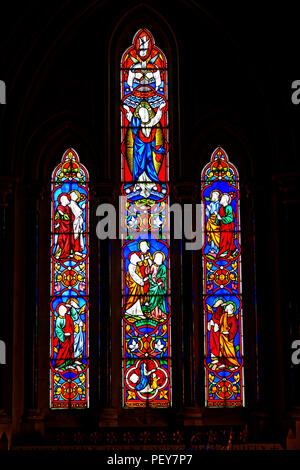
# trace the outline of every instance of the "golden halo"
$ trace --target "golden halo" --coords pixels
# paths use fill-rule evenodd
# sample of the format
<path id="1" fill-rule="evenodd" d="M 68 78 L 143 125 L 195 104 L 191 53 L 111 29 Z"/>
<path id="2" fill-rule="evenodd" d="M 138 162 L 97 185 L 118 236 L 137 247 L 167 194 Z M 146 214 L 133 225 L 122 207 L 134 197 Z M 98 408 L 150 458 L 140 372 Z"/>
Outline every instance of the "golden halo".
<path id="1" fill-rule="evenodd" d="M 153 253 L 153 261 L 155 256 L 155 255 L 159 253 L 163 255 L 163 262 L 164 262 L 166 257 L 164 253 L 161 251 L 159 250 Z"/>
<path id="2" fill-rule="evenodd" d="M 221 197 L 223 193 L 219 190 L 217 189 L 213 189 L 211 192 L 209 197 L 211 201 L 212 193 L 216 192 L 220 195 L 218 196 Z"/>
<path id="3" fill-rule="evenodd" d="M 73 301 L 79 306 L 79 303 L 77 299 L 73 297 L 69 298 L 66 302 L 66 304 L 70 304 L 72 300 Z"/>
<path id="4" fill-rule="evenodd" d="M 75 193 L 77 197 L 76 202 L 81 200 L 81 195 L 79 191 L 74 189 L 70 190 L 68 194 L 70 195 L 73 191 Z"/>
<path id="5" fill-rule="evenodd" d="M 134 116 L 137 117 L 139 117 L 139 111 L 141 108 L 145 108 L 148 110 L 149 114 L 150 121 L 155 115 L 155 113 L 153 109 L 147 101 L 144 100 L 140 102 L 140 103 L 137 107 L 134 112 Z"/>

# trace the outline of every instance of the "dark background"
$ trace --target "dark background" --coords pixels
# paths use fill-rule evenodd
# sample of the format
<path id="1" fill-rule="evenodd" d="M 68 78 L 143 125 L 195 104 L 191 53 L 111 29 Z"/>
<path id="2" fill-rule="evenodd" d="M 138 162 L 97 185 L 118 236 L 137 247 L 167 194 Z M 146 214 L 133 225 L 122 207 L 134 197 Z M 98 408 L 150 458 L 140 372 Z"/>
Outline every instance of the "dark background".
<path id="1" fill-rule="evenodd" d="M 172 264 L 178 267 L 172 275 L 174 320 L 173 329 L 174 373 L 174 410 L 161 417 L 137 411 L 130 415 L 120 408 L 119 242 L 97 242 L 95 234 L 96 218 L 91 219 L 91 292 L 91 355 L 95 360 L 91 368 L 91 414 L 68 415 L 67 427 L 93 431 L 104 424 L 118 429 L 133 423 L 137 429 L 157 423 L 167 427 L 196 425 L 208 432 L 222 426 L 242 426 L 247 428 L 249 442 L 277 442 L 285 446 L 289 430 L 295 433 L 300 401 L 300 366 L 291 365 L 292 341 L 300 338 L 298 279 L 299 248 L 298 243 L 299 197 L 300 107 L 291 103 L 292 82 L 299 77 L 299 12 L 295 6 L 249 2 L 147 1 L 64 1 L 1 3 L 0 77 L 7 85 L 7 105 L 0 105 L 0 129 L 2 257 L 2 288 L 4 294 L 0 338 L 6 340 L 8 365 L 1 366 L 0 422 L 5 428 L 9 442 L 32 443 L 35 433 L 46 439 L 51 429 L 64 428 L 66 423 L 48 410 L 48 331 L 50 174 L 68 145 L 74 147 L 91 173 L 92 198 L 91 217 L 100 202 L 115 202 L 119 193 L 119 59 L 139 27 L 148 27 L 169 60 L 171 197 L 173 202 L 199 202 L 201 170 L 218 144 L 222 145 L 240 171 L 243 256 L 243 285 L 246 386 L 247 406 L 245 410 L 204 410 L 202 360 L 203 354 L 201 253 L 185 252 L 175 241 Z"/>

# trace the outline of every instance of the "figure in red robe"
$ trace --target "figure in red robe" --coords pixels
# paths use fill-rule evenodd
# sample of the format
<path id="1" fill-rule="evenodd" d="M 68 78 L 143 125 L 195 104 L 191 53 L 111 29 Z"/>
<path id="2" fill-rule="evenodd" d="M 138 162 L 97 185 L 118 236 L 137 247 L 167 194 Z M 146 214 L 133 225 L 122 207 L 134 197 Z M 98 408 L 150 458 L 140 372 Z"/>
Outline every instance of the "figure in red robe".
<path id="1" fill-rule="evenodd" d="M 220 320 L 224 312 L 222 306 L 224 303 L 224 298 L 218 298 L 212 307 L 216 309 L 212 311 L 212 317 L 208 323 L 207 328 L 210 333 L 209 338 L 209 348 L 211 359 L 212 366 L 212 370 L 215 370 L 218 366 L 220 354 Z"/>
<path id="2" fill-rule="evenodd" d="M 72 252 L 74 257 L 81 257 L 84 250 L 84 236 L 83 231 L 84 223 L 83 212 L 85 208 L 85 203 L 79 206 L 79 202 L 84 200 L 85 196 L 77 191 L 77 190 L 73 190 L 68 193 L 70 197 L 70 201 L 69 206 L 71 211 L 72 227 L 73 232 L 71 241 L 72 243 Z"/>
<path id="3" fill-rule="evenodd" d="M 238 330 L 238 323 L 235 314 L 237 308 L 233 301 L 224 302 L 224 299 L 219 298 L 212 307 L 217 309 L 214 312 L 210 307 L 209 309 L 212 313 L 211 319 L 208 323 L 207 327 L 210 332 L 209 341 L 209 350 L 211 358 L 211 370 L 231 369 L 235 369 L 239 368 L 239 363 L 234 344 L 234 340 Z"/>
<path id="4" fill-rule="evenodd" d="M 234 370 L 239 368 L 239 362 L 237 357 L 237 353 L 234 344 L 234 340 L 238 330 L 238 324 L 237 319 L 235 313 L 237 309 L 236 304 L 231 301 L 227 301 L 223 306 L 223 314 L 220 320 L 220 355 L 218 369 L 234 369 Z"/>
<path id="5" fill-rule="evenodd" d="M 59 259 L 66 259 L 70 258 L 71 254 L 72 240 L 73 235 L 72 224 L 72 213 L 70 207 L 70 202 L 71 200 L 69 194 L 63 192 L 58 198 L 58 204 L 55 216 L 55 228 L 58 232 L 57 243 L 55 251 L 54 256 Z"/>
<path id="6" fill-rule="evenodd" d="M 57 354 L 56 358 L 54 362 L 54 367 L 57 369 L 62 369 L 64 370 L 70 366 L 72 366 L 74 362 L 74 323 L 71 315 L 67 312 L 71 309 L 71 305 L 63 303 L 61 303 L 56 307 L 57 316 L 55 324 L 55 329 L 54 350 Z"/>

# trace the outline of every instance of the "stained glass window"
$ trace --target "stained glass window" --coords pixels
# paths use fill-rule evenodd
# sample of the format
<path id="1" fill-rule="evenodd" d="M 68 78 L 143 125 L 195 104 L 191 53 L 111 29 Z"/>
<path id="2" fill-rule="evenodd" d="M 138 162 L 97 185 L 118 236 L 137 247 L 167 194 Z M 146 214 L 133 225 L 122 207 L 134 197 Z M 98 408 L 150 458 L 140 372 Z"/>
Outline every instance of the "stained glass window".
<path id="1" fill-rule="evenodd" d="M 77 153 L 73 149 L 69 149 L 63 154 L 62 161 L 55 169 L 52 176 L 51 192 L 52 196 L 51 221 L 51 248 L 50 252 L 51 266 L 50 337 L 50 407 L 54 409 L 79 408 L 87 408 L 89 392 L 88 371 L 88 344 L 89 276 L 89 218 L 88 206 L 89 202 L 88 173 L 85 167 L 81 164 Z"/>
<path id="2" fill-rule="evenodd" d="M 123 214 L 122 265 L 122 382 L 123 407 L 171 407 L 171 366 L 170 254 L 168 236 L 168 216 L 169 200 L 168 169 L 168 99 L 167 62 L 163 53 L 156 45 L 152 35 L 147 29 L 141 29 L 135 34 L 132 44 L 124 53 L 121 60 L 121 167 Z"/>
<path id="3" fill-rule="evenodd" d="M 210 161 L 204 168 L 202 172 L 202 201 L 204 205 L 203 218 L 204 235 L 203 256 L 203 286 L 204 296 L 203 300 L 204 316 L 205 385 L 206 407 L 237 407 L 244 406 L 243 335 L 241 248 L 241 240 L 239 203 L 240 199 L 239 188 L 239 175 L 234 165 L 230 162 L 226 153 L 222 148 L 218 147 L 213 153 Z"/>

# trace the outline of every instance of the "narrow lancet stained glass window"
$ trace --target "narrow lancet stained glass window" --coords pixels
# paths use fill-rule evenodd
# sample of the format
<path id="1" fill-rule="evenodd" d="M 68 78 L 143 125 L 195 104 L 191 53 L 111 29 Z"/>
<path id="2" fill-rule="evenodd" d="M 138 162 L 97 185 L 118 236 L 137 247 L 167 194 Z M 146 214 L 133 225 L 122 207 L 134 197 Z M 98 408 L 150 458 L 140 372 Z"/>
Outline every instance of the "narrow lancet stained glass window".
<path id="1" fill-rule="evenodd" d="M 79 408 L 88 408 L 89 385 L 88 378 L 88 345 L 89 275 L 89 233 L 88 206 L 89 202 L 88 173 L 85 167 L 81 164 L 77 153 L 72 149 L 68 149 L 63 155 L 61 164 L 56 167 L 52 175 L 51 244 L 51 286 L 50 319 L 50 407 L 54 409 Z"/>
<path id="2" fill-rule="evenodd" d="M 147 29 L 140 29 L 134 37 L 132 45 L 122 55 L 121 66 L 121 166 L 123 213 L 122 266 L 122 334 L 123 344 L 122 348 L 123 362 L 122 373 L 123 407 L 171 407 L 171 363 L 170 276 L 170 256 L 168 230 L 169 189 L 168 180 L 168 98 L 167 63 L 164 54 L 155 44 L 152 34 Z"/>
<path id="3" fill-rule="evenodd" d="M 204 229 L 203 262 L 204 318 L 205 384 L 206 406 L 211 407 L 237 407 L 244 406 L 243 337 L 242 292 L 241 257 L 241 243 L 239 201 L 240 201 L 238 172 L 223 149 L 219 147 L 213 153 L 210 162 L 204 168 L 202 174 L 202 201 L 205 207 L 203 225 Z"/>

